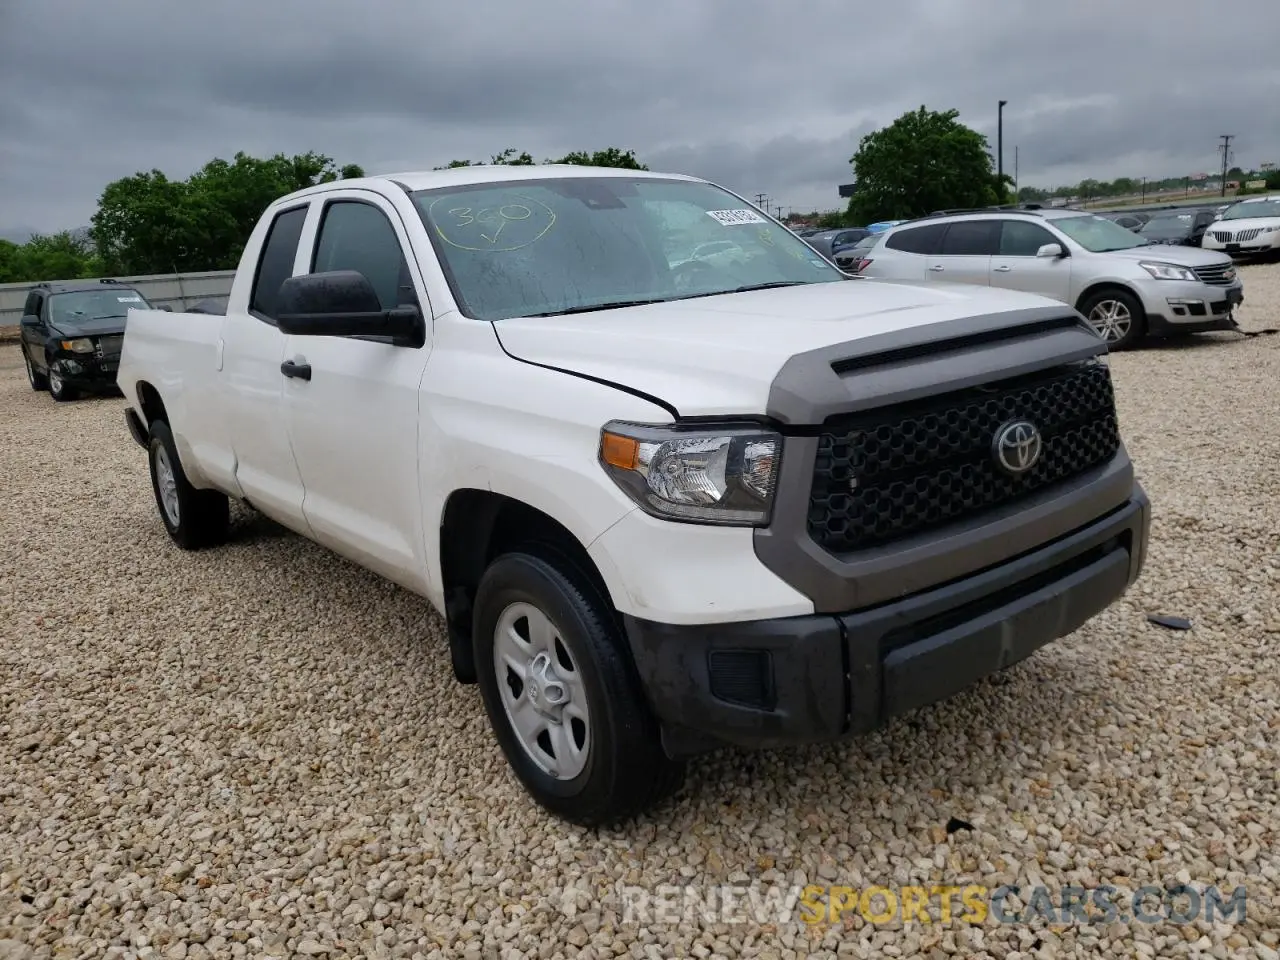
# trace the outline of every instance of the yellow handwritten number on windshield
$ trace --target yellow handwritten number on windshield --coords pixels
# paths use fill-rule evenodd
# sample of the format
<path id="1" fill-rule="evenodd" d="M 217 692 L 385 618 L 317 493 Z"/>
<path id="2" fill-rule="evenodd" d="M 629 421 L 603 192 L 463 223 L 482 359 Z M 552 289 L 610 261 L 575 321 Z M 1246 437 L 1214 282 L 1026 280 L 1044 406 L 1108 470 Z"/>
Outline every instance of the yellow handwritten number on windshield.
<path id="1" fill-rule="evenodd" d="M 510 203 L 482 208 L 462 207 L 451 208 L 446 211 L 449 222 L 447 232 L 443 223 L 436 222 L 436 231 L 441 238 L 455 247 L 476 251 L 511 251 L 528 245 L 539 239 L 550 230 L 556 219 L 554 212 L 544 204 L 530 198 L 526 198 L 528 203 Z M 547 222 L 533 237 L 508 245 L 499 246 L 499 241 L 509 224 L 516 224 L 533 219 L 535 212 L 545 212 Z M 471 236 L 469 228 L 475 226 L 481 227 L 475 234 L 485 245 L 474 245 L 475 241 L 463 242 L 449 234 L 458 229 Z"/>

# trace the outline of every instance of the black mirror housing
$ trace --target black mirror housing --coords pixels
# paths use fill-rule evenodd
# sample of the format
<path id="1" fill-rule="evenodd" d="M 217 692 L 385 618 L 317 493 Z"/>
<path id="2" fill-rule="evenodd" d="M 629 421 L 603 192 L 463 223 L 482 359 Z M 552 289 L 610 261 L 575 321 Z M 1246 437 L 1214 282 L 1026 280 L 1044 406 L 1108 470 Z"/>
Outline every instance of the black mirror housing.
<path id="1" fill-rule="evenodd" d="M 20 319 L 20 326 L 29 327 L 39 326 L 39 318 L 35 315 L 25 314 Z"/>
<path id="2" fill-rule="evenodd" d="M 416 306 L 400 306 L 384 310 L 372 285 L 362 273 L 350 269 L 289 277 L 279 290 L 276 323 L 283 333 L 300 336 L 362 336 L 390 338 L 396 345 L 420 347 L 425 343 L 425 322 Z"/>

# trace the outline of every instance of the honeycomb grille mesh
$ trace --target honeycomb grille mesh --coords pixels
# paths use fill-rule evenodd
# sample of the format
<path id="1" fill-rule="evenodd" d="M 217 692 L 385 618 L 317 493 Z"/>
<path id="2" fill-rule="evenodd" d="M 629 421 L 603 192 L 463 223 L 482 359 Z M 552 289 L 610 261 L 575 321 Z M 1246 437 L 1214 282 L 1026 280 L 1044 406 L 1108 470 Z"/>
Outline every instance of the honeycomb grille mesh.
<path id="1" fill-rule="evenodd" d="M 1121 446 L 1109 369 L 1098 362 L 1060 367 L 982 388 L 932 397 L 907 409 L 902 407 L 829 421 L 819 439 L 808 517 L 809 536 L 834 555 L 883 544 L 997 508 L 1076 476 L 1113 458 Z M 1043 451 L 1030 471 L 1014 477 L 998 466 L 992 448 L 998 428 L 1014 419 L 1028 419 L 1041 433 Z"/>

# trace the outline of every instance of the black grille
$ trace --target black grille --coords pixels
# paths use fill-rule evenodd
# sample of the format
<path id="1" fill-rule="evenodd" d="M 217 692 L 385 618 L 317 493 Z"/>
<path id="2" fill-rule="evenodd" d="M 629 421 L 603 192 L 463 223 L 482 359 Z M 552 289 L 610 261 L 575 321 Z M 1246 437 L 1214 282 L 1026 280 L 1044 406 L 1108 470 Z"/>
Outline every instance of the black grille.
<path id="1" fill-rule="evenodd" d="M 99 358 L 106 357 L 118 357 L 122 350 L 123 334 L 118 335 L 106 335 L 97 338 L 96 347 L 96 353 Z"/>
<path id="2" fill-rule="evenodd" d="M 829 421 L 820 436 L 808 514 L 809 535 L 822 547 L 837 554 L 881 544 L 978 514 L 1071 478 L 1113 458 L 1120 444 L 1111 380 L 1106 365 L 1089 363 L 1061 367 L 978 389 L 936 396 L 911 406 Z M 1031 470 L 1015 478 L 997 466 L 993 452 L 994 436 L 1004 423 L 1025 417 L 1042 433 L 1041 458 Z"/>

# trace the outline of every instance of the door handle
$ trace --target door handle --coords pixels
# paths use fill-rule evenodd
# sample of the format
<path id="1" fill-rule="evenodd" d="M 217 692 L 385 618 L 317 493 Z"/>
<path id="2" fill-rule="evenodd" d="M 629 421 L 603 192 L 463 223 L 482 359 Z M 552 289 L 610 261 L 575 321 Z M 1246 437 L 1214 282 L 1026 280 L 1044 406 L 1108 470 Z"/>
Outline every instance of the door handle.
<path id="1" fill-rule="evenodd" d="M 297 362 L 287 360 L 281 363 L 280 368 L 282 374 L 287 377 L 301 379 L 310 381 L 312 377 L 312 368 L 310 364 L 305 362 Z"/>
<path id="2" fill-rule="evenodd" d="M 933 265 L 928 268 L 932 271 L 936 272 L 940 272 L 944 270 L 944 266 L 940 265 Z"/>
<path id="3" fill-rule="evenodd" d="M 996 272 L 1010 272 L 1012 268 L 1006 265 L 1001 265 L 1003 266 L 998 266 L 992 269 Z"/>

